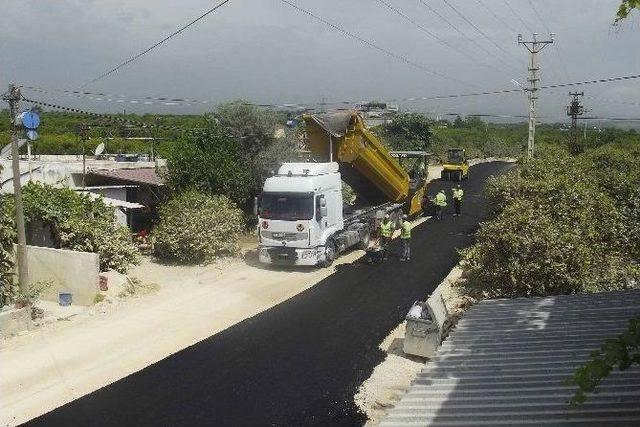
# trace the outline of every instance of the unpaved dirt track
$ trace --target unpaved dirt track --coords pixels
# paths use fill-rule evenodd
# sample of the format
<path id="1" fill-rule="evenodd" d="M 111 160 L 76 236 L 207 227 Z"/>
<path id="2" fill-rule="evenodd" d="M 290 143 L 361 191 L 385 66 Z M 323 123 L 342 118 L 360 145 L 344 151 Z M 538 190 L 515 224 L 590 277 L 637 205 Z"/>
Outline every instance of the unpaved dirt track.
<path id="1" fill-rule="evenodd" d="M 458 261 L 456 250 L 472 244 L 473 234 L 484 215 L 483 184 L 488 176 L 504 172 L 513 164 L 494 162 L 471 167 L 471 180 L 461 183 L 466 192 L 462 217 L 454 219 L 449 213 L 442 222 L 428 221 L 413 231 L 412 263 L 402 263 L 394 256 L 384 264 L 371 266 L 360 262 L 338 268 L 335 273 L 304 292 L 276 306 L 125 378 L 31 421 L 30 425 L 127 425 L 150 426 L 180 425 L 185 426 L 204 425 L 227 426 L 362 425 L 365 419 L 352 401 L 359 385 L 386 356 L 377 346 L 403 319 L 414 300 L 423 298 L 431 292 Z M 443 187 L 450 188 L 453 184 L 436 181 L 430 186 L 430 194 Z"/>

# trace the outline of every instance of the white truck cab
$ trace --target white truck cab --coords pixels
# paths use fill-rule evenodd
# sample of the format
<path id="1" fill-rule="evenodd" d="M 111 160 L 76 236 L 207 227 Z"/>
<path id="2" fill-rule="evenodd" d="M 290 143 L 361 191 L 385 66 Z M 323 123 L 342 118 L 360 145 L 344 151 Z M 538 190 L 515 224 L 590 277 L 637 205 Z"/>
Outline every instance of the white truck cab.
<path id="1" fill-rule="evenodd" d="M 287 265 L 329 265 L 335 258 L 339 248 L 335 237 L 344 229 L 342 187 L 338 163 L 284 163 L 275 176 L 269 178 L 265 181 L 258 209 L 259 260 L 263 263 Z"/>

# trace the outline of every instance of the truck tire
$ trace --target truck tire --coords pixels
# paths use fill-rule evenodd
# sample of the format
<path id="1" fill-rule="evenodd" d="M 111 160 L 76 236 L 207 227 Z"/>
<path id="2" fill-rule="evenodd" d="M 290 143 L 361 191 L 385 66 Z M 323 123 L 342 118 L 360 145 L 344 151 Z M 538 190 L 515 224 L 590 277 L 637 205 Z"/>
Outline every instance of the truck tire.
<path id="1" fill-rule="evenodd" d="M 461 180 L 462 182 L 462 176 L 463 172 L 461 171 L 457 171 L 456 174 L 456 181 L 460 182 Z"/>
<path id="2" fill-rule="evenodd" d="M 325 260 L 321 264 L 322 267 L 330 267 L 335 259 L 337 255 L 336 252 L 336 248 L 335 244 L 332 240 L 328 240 L 325 246 Z"/>
<path id="3" fill-rule="evenodd" d="M 358 244 L 358 248 L 362 250 L 366 250 L 368 248 L 370 241 L 370 232 L 368 228 L 365 228 L 362 233 L 360 243 Z"/>

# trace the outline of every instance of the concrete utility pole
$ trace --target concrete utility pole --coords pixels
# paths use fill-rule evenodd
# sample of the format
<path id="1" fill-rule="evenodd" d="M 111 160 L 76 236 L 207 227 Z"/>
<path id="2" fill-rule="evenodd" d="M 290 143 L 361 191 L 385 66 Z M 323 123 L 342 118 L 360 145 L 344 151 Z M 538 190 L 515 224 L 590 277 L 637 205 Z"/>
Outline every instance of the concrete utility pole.
<path id="1" fill-rule="evenodd" d="M 533 37 L 531 41 L 524 41 L 521 34 L 518 35 L 518 44 L 524 45 L 531 54 L 531 61 L 529 67 L 529 87 L 525 89 L 528 93 L 529 103 L 529 121 L 528 144 L 528 157 L 532 158 L 534 154 L 535 134 L 536 119 L 535 112 L 535 106 L 536 104 L 539 78 L 538 75 L 539 68 L 537 60 L 537 54 L 549 44 L 553 44 L 555 34 L 551 32 L 549 40 L 537 40 L 537 33 L 533 33 Z"/>
<path id="2" fill-rule="evenodd" d="M 18 278 L 19 286 L 21 291 L 24 295 L 28 295 L 28 269 L 26 255 L 26 239 L 24 213 L 23 203 L 21 189 L 21 177 L 19 163 L 19 142 L 17 118 L 18 106 L 21 96 L 19 89 L 10 83 L 9 87 L 7 100 L 9 103 L 11 126 L 11 147 L 15 208 L 15 217 L 18 241 L 17 250 Z"/>
<path id="3" fill-rule="evenodd" d="M 567 115 L 571 117 L 571 138 L 570 147 L 571 151 L 575 154 L 582 152 L 582 148 L 578 141 L 578 132 L 577 123 L 578 117 L 584 113 L 584 107 L 579 103 L 581 102 L 580 98 L 584 96 L 584 92 L 570 92 L 569 95 L 572 96 L 572 100 L 570 104 L 566 107 Z"/>

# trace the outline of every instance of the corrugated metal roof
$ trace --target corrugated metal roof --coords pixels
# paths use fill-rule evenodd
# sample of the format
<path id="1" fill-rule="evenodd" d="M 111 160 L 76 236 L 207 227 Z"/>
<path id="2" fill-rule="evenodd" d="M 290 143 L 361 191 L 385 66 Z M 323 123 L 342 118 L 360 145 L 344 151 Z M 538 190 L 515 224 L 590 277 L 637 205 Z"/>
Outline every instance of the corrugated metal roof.
<path id="1" fill-rule="evenodd" d="M 380 426 L 498 425 L 640 425 L 640 368 L 636 366 L 624 372 L 615 370 L 582 405 L 572 409 L 567 403 L 576 388 L 564 385 L 564 381 L 608 338 L 615 337 L 626 329 L 630 318 L 640 314 L 640 290 L 626 291 L 541 298 L 525 298 L 483 301 L 468 310 L 434 357 L 416 378 L 408 392 L 391 411 Z"/>
<path id="2" fill-rule="evenodd" d="M 94 175 L 111 178 L 123 181 L 126 181 L 144 184 L 156 186 L 160 186 L 164 185 L 162 178 L 158 175 L 155 168 L 120 168 L 122 169 L 100 170 L 92 170 L 90 173 Z"/>

